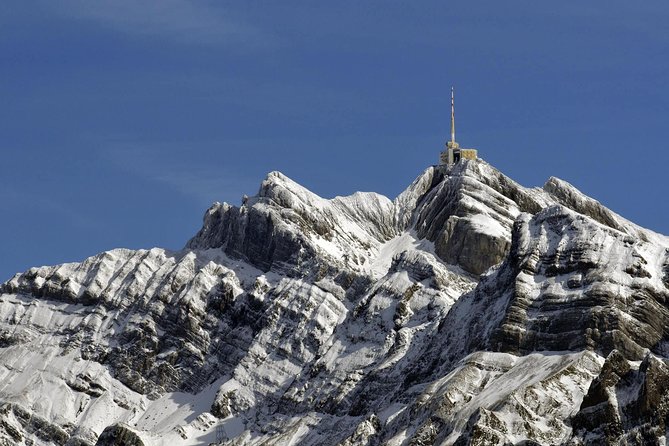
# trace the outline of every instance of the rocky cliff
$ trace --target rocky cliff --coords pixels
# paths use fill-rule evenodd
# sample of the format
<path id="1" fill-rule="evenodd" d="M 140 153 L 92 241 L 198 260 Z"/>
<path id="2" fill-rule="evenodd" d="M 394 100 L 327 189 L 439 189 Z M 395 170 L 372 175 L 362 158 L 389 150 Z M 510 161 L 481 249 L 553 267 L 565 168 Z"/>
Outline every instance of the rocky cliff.
<path id="1" fill-rule="evenodd" d="M 552 177 L 542 188 L 525 189 L 482 160 L 429 168 L 394 200 L 370 192 L 324 200 L 277 172 L 268 174 L 258 193 L 239 207 L 215 203 L 205 214 L 202 228 L 181 251 L 116 249 L 76 263 L 30 269 L 0 286 L 0 444 L 118 445 L 203 444 L 254 445 L 355 445 L 664 444 L 669 413 L 669 239 L 630 223 L 563 181 Z"/>

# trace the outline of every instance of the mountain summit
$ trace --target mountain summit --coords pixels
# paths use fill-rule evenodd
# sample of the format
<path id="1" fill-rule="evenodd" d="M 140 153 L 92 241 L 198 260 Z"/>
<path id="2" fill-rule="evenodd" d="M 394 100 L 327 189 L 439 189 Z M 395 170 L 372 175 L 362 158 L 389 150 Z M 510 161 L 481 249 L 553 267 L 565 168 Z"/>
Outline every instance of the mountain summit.
<path id="1" fill-rule="evenodd" d="M 239 206 L 216 203 L 206 211 L 202 228 L 180 251 L 115 249 L 75 263 L 33 268 L 0 285 L 0 445 L 183 445 L 206 444 L 251 445 L 539 445 L 665 444 L 669 406 L 669 238 L 634 225 L 558 178 L 550 178 L 542 188 L 524 188 L 481 159 L 461 159 L 457 163 L 430 167 L 394 200 L 370 192 L 324 200 L 278 172 L 269 173 L 256 195 Z"/>

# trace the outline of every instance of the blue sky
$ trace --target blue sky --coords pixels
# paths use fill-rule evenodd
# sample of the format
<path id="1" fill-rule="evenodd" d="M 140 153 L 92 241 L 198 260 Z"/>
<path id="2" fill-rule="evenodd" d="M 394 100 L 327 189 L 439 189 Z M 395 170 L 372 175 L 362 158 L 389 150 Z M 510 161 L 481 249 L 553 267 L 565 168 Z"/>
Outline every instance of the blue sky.
<path id="1" fill-rule="evenodd" d="M 455 84 L 459 143 L 477 148 L 483 158 L 525 186 L 541 186 L 550 175 L 565 179 L 622 215 L 646 227 L 669 235 L 669 211 L 666 200 L 669 51 L 669 4 L 665 1 L 624 2 L 448 1 L 231 2 L 172 0 L 56 1 L 7 1 L 0 3 L 0 151 L 3 160 L 0 178 L 0 280 L 36 265 L 75 261 L 114 247 L 179 249 L 199 228 L 204 211 L 213 201 L 239 202 L 242 194 L 254 195 L 267 172 L 278 169 L 323 197 L 345 195 L 358 190 L 376 191 L 393 198 L 428 165 L 435 163 L 449 132 L 449 89 Z"/>

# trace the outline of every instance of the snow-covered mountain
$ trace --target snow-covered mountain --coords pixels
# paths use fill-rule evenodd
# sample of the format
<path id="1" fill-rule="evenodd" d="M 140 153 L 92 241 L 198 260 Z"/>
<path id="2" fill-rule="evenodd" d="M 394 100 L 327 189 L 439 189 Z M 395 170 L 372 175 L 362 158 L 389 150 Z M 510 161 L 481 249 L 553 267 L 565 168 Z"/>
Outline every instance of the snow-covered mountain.
<path id="1" fill-rule="evenodd" d="M 550 178 L 543 188 L 526 189 L 481 160 L 429 168 L 394 200 L 370 192 L 324 200 L 277 172 L 269 173 L 256 195 L 239 207 L 216 203 L 206 212 L 202 229 L 179 251 L 117 249 L 74 263 L 31 269 L 0 285 L 0 445 L 185 445 L 200 444 L 257 445 L 351 445 L 666 444 L 669 402 L 669 239 L 630 223 L 560 179 Z"/>

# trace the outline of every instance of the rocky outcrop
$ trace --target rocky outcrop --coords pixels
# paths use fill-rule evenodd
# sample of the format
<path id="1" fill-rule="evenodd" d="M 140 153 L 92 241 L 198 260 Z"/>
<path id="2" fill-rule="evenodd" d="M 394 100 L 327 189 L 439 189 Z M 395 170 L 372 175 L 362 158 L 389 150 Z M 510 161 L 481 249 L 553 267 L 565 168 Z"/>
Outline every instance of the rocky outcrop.
<path id="1" fill-rule="evenodd" d="M 494 220 L 484 217 L 476 216 L 476 218 L 462 218 L 452 215 L 447 221 L 444 233 L 437 243 L 437 251 L 442 259 L 449 263 L 460 266 L 467 271 L 476 274 L 481 274 L 492 266 L 501 262 L 508 252 L 510 245 L 506 235 L 502 230 L 496 233 L 489 230 L 495 224 Z"/>
<path id="2" fill-rule="evenodd" d="M 622 232 L 630 232 L 643 237 L 642 233 L 635 231 L 618 216 L 595 200 L 589 197 L 585 196 L 573 186 L 567 182 L 551 176 L 542 188 L 548 193 L 560 204 L 576 212 L 589 217 L 601 224 Z"/>
<path id="3" fill-rule="evenodd" d="M 98 446 L 145 446 L 145 443 L 141 439 L 139 435 L 128 426 L 124 424 L 117 424 L 107 427 L 100 436 L 96 444 Z"/>
<path id="4" fill-rule="evenodd" d="M 503 259 L 510 248 L 510 230 L 516 216 L 522 211 L 537 211 L 551 202 L 549 196 L 540 190 L 524 188 L 485 163 L 481 162 L 463 162 L 450 169 L 443 166 L 429 168 L 405 191 L 392 202 L 379 194 L 361 193 L 325 201 L 277 172 L 269 174 L 256 196 L 249 199 L 240 207 L 217 203 L 205 213 L 203 227 L 187 245 L 189 249 L 221 248 L 229 255 L 244 259 L 264 271 L 283 265 L 289 269 L 309 261 L 332 265 L 344 261 L 347 268 L 361 271 L 379 245 L 408 230 L 415 230 L 419 238 L 424 238 L 435 243 L 435 252 L 443 260 L 477 276 Z"/>
<path id="5" fill-rule="evenodd" d="M 360 270 L 369 257 L 369 252 L 399 233 L 393 223 L 392 203 L 385 197 L 372 193 L 357 193 L 351 196 L 326 200 L 312 193 L 278 172 L 271 172 L 263 182 L 257 195 L 239 207 L 215 203 L 205 215 L 202 229 L 185 246 L 189 249 L 205 249 L 220 248 L 229 255 L 245 260 L 263 271 L 280 270 L 295 274 L 305 271 L 338 266 L 342 263 L 350 269 Z"/>
<path id="6" fill-rule="evenodd" d="M 629 359 L 642 359 L 648 349 L 657 349 L 669 333 L 669 310 L 666 306 L 669 293 L 662 285 L 662 271 L 654 265 L 663 248 L 634 238 L 560 206 L 553 206 L 531 218 L 527 215 L 516 222 L 512 251 L 500 273 L 514 276 L 513 289 L 505 292 L 510 296 L 505 318 L 493 339 L 511 351 L 520 353 L 541 350 L 554 350 L 595 349 L 606 355 L 614 349 L 621 351 Z"/>
<path id="7" fill-rule="evenodd" d="M 416 231 L 418 235 L 434 242 L 436 254 L 446 262 L 462 267 L 466 271 L 478 275 L 504 259 L 510 247 L 511 228 L 516 217 L 522 211 L 537 211 L 551 202 L 544 192 L 524 188 L 483 162 L 462 162 L 450 169 L 441 166 L 425 173 L 427 178 L 417 183 L 424 187 L 416 189 L 423 193 L 416 203 L 412 218 L 409 223 Z M 429 188 L 424 186 L 430 182 Z"/>
<path id="8" fill-rule="evenodd" d="M 589 390 L 572 422 L 574 434 L 571 444 L 632 444 L 655 445 L 663 444 L 666 432 L 667 418 L 669 414 L 669 368 L 664 360 L 658 358 L 651 354 L 647 355 L 640 364 L 629 363 L 623 355 L 614 350 L 607 358 L 600 374 L 592 383 Z"/>
<path id="9" fill-rule="evenodd" d="M 35 415 L 25 408 L 18 404 L 9 403 L 5 403 L 0 406 L 0 441 L 4 441 L 7 444 L 20 444 L 25 441 L 29 442 L 31 437 L 40 442 L 57 445 L 65 445 L 71 436 L 60 426 L 40 416 Z"/>
<path id="10" fill-rule="evenodd" d="M 10 444 L 292 444 L 603 444 L 657 442 L 666 428 L 667 360 L 669 356 L 669 243 L 666 238 L 633 225 L 561 180 L 551 179 L 541 190 L 522 187 L 481 160 L 429 168 L 393 201 L 372 192 L 324 200 L 277 172 L 269 174 L 257 194 L 238 206 L 216 204 L 206 212 L 202 228 L 181 251 L 116 249 L 76 263 L 31 269 L 0 285 L 0 373 L 1 380 L 0 441 Z"/>

